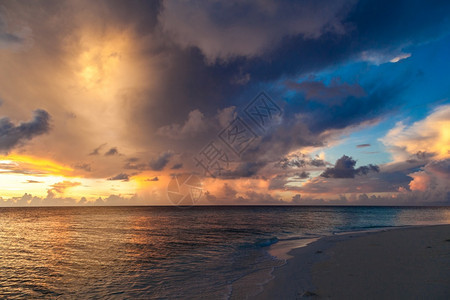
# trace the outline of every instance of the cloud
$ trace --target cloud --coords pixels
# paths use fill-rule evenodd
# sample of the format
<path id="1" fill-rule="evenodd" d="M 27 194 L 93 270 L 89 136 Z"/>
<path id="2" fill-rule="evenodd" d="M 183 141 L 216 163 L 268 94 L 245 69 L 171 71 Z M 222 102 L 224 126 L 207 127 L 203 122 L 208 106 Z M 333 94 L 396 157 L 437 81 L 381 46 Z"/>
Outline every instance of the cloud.
<path id="1" fill-rule="evenodd" d="M 432 161 L 425 166 L 425 169 L 429 171 L 437 176 L 439 176 L 445 179 L 450 179 L 450 159 L 446 159 L 444 160 Z"/>
<path id="2" fill-rule="evenodd" d="M 253 57 L 261 54 L 265 51 L 271 50 L 272 46 L 287 36 L 301 35 L 304 39 L 316 39 L 325 34 L 330 33 L 343 34 L 347 31 L 342 21 L 354 1 L 304 1 L 300 2 L 290 1 L 255 1 L 249 2 L 233 1 L 212 1 L 205 3 L 197 0 L 180 2 L 165 1 L 159 19 L 165 32 L 172 36 L 175 41 L 184 47 L 197 46 L 203 53 L 210 63 L 218 59 L 225 60 L 232 57 L 241 56 Z"/>
<path id="3" fill-rule="evenodd" d="M 232 121 L 236 119 L 237 115 L 236 108 L 236 106 L 229 106 L 231 107 L 227 107 L 218 111 L 217 116 L 216 116 L 219 122 L 220 127 L 223 128 L 224 128 L 229 125 Z"/>
<path id="4" fill-rule="evenodd" d="M 42 183 L 44 182 L 33 180 L 27 180 L 26 183 Z"/>
<path id="5" fill-rule="evenodd" d="M 79 163 L 74 165 L 74 168 L 77 169 L 83 170 L 87 172 L 91 172 L 92 168 L 91 170 L 91 165 L 87 163 Z"/>
<path id="6" fill-rule="evenodd" d="M 231 179 L 234 178 L 241 178 L 252 177 L 256 175 L 257 175 L 258 171 L 262 169 L 266 164 L 266 162 L 260 161 L 251 161 L 247 162 L 241 162 L 236 165 L 234 169 L 228 169 L 224 171 L 221 171 L 220 174 L 217 174 L 218 177 L 223 178 Z"/>
<path id="7" fill-rule="evenodd" d="M 128 174 L 124 173 L 121 173 L 117 175 L 112 177 L 108 178 L 108 180 L 113 181 L 120 181 L 118 180 L 126 182 L 129 181 L 130 177 Z"/>
<path id="8" fill-rule="evenodd" d="M 174 164 L 171 168 L 173 170 L 181 169 L 183 166 L 183 164 L 181 163 L 176 163 L 178 164 Z"/>
<path id="9" fill-rule="evenodd" d="M 115 147 L 111 148 L 103 155 L 107 156 L 111 156 L 118 155 L 119 153 L 118 149 Z"/>
<path id="10" fill-rule="evenodd" d="M 22 45 L 25 41 L 25 40 L 24 36 L 28 34 L 29 29 L 25 28 L 21 28 L 20 32 L 10 32 L 8 31 L 8 27 L 0 11 L 0 49 L 3 48 L 15 48 Z"/>
<path id="11" fill-rule="evenodd" d="M 430 184 L 431 179 L 429 175 L 427 173 L 420 171 L 422 172 L 415 172 L 408 175 L 414 179 L 410 182 L 409 186 L 412 191 L 426 191 L 428 188 Z"/>
<path id="12" fill-rule="evenodd" d="M 30 140 L 35 137 L 49 132 L 50 128 L 50 115 L 44 110 L 34 110 L 34 115 L 33 119 L 29 122 L 23 122 L 16 126 L 11 122 L 9 118 L 5 117 L 0 119 L 0 151 L 4 152 L 8 152 L 15 147 L 26 140 Z"/>
<path id="13" fill-rule="evenodd" d="M 399 54 L 399 55 L 395 57 L 390 60 L 391 63 L 395 63 L 399 62 L 399 61 L 410 57 L 411 55 L 411 53 L 403 53 Z"/>
<path id="14" fill-rule="evenodd" d="M 293 154 L 282 158 L 280 161 L 275 164 L 275 166 L 284 169 L 298 168 L 302 168 L 307 166 L 311 166 L 318 167 L 325 166 L 325 162 L 321 159 L 317 158 L 312 158 L 304 154 Z"/>
<path id="15" fill-rule="evenodd" d="M 174 124 L 162 127 L 157 130 L 157 134 L 168 137 L 174 139 L 187 138 L 191 136 L 195 135 L 206 130 L 206 124 L 204 115 L 197 109 L 190 112 L 188 116 L 188 120 L 186 121 L 184 125 Z"/>
<path id="16" fill-rule="evenodd" d="M 143 198 L 135 194 L 126 196 L 118 195 L 110 195 L 104 198 L 100 197 L 93 201 L 92 200 L 88 201 L 85 197 L 81 197 L 79 200 L 69 197 L 58 197 L 53 194 L 50 194 L 46 197 L 39 197 L 26 193 L 20 197 L 14 197 L 7 199 L 2 199 L 0 196 L 0 206 L 4 207 L 19 206 L 23 207 L 24 206 L 86 206 L 86 205 L 103 206 L 135 205 L 148 205 L 149 203 Z"/>
<path id="17" fill-rule="evenodd" d="M 124 169 L 139 170 L 145 170 L 149 169 L 148 165 L 144 163 L 128 162 L 127 162 L 124 167 Z"/>
<path id="18" fill-rule="evenodd" d="M 213 7 L 212 3 L 194 10 L 190 8 L 180 10 L 191 3 L 164 3 L 158 20 L 165 29 L 161 38 L 146 46 L 154 50 L 156 59 L 163 53 L 161 60 L 172 62 L 161 68 L 157 65 L 151 68 L 158 76 L 150 77 L 155 86 L 152 90 L 126 94 L 132 104 L 129 113 L 130 119 L 142 125 L 135 127 L 141 138 L 136 137 L 143 145 L 151 147 L 152 133 L 171 139 L 159 140 L 157 152 L 172 148 L 178 152 L 195 152 L 203 143 L 203 134 L 191 135 L 181 140 L 183 128 L 189 119 L 188 115 L 197 109 L 207 118 L 217 112 L 217 106 L 241 108 L 263 88 L 269 87 L 275 91 L 279 80 L 298 78 L 307 74 L 354 60 L 361 52 L 369 50 L 397 49 L 406 43 L 417 43 L 440 37 L 446 29 L 445 25 L 446 15 L 442 10 L 430 5 L 425 6 L 414 3 L 399 2 L 394 5 L 387 1 L 364 1 L 350 3 L 348 8 L 339 18 L 348 30 L 343 33 L 325 29 L 324 34 L 308 37 L 301 33 L 288 35 L 270 44 L 270 49 L 259 52 L 253 49 L 249 53 L 259 53 L 254 55 L 230 54 L 236 51 L 221 46 L 228 54 L 221 54 L 198 45 L 202 42 L 215 44 L 217 39 L 226 38 L 229 24 L 235 24 L 239 30 L 246 30 L 246 26 L 239 24 L 240 20 L 246 19 L 246 10 L 241 15 L 227 14 L 234 2 L 223 3 L 221 9 Z M 332 134 L 330 130 L 340 130 L 376 121 L 398 104 L 398 96 L 408 83 L 404 75 L 387 82 L 378 78 L 360 88 L 355 82 L 343 83 L 336 80 L 333 84 L 318 81 L 314 83 L 318 88 L 322 87 L 324 95 L 336 95 L 334 99 L 312 99 L 306 103 L 304 93 L 292 96 L 292 90 L 281 97 L 286 99 L 282 124 L 279 129 L 267 134 L 256 152 L 248 152 L 258 159 L 277 153 L 278 158 L 303 146 L 324 145 Z M 221 11 L 220 18 L 207 19 L 208 24 L 220 20 L 219 25 L 205 26 L 198 31 L 194 29 L 196 22 L 204 24 L 204 20 L 196 20 L 199 13 L 208 16 L 216 9 Z M 318 8 L 310 15 L 318 18 L 317 22 L 327 22 L 324 10 L 345 4 L 341 2 L 322 5 L 317 1 Z M 204 51 L 209 53 L 210 58 L 227 57 L 227 63 L 204 64 Z M 189 34 L 178 38 L 186 40 L 180 42 L 175 35 L 179 28 L 191 31 L 193 36 L 202 40 L 192 42 Z M 246 85 L 234 84 L 234 78 L 247 73 L 251 79 Z M 413 23 L 417 9 L 423 10 L 428 17 Z M 184 17 L 191 10 L 193 19 L 192 27 L 186 28 Z M 247 5 L 251 15 L 261 3 L 249 4 L 236 4 L 236 8 Z M 218 31 L 212 37 L 208 33 L 201 35 L 203 31 Z M 167 42 L 166 38 L 176 39 L 177 44 Z M 251 17 L 252 23 L 246 25 L 258 27 Z M 277 9 L 283 4 L 274 4 Z M 275 9 L 274 19 L 279 14 Z"/>
<path id="19" fill-rule="evenodd" d="M 50 154 L 66 165 L 75 166 L 100 142 L 105 141 L 121 149 L 135 149 L 141 163 L 129 161 L 125 169 L 144 170 L 150 168 L 149 161 L 158 169 L 171 168 L 177 160 L 152 158 L 152 153 L 161 153 L 168 149 L 185 158 L 183 169 L 189 168 L 190 159 L 210 138 L 211 119 L 223 126 L 262 89 L 267 89 L 281 100 L 285 113 L 279 125 L 272 128 L 242 157 L 240 174 L 274 178 L 273 163 L 306 146 L 326 146 L 343 133 L 376 121 L 386 113 L 398 108 L 397 96 L 407 76 L 386 87 L 391 80 L 362 80 L 358 83 L 311 79 L 308 74 L 352 62 L 363 53 L 387 53 L 390 60 L 424 42 L 437 39 L 448 30 L 448 4 L 444 1 L 438 5 L 425 5 L 420 2 L 373 1 L 300 2 L 289 5 L 272 1 L 247 3 L 230 1 L 222 4 L 214 1 L 195 9 L 186 6 L 193 2 L 180 3 L 135 1 L 107 3 L 103 1 L 68 1 L 58 5 L 41 2 L 6 2 L 2 4 L 11 16 L 11 25 L 26 24 L 33 30 L 34 50 L 12 55 L 10 51 L 2 51 L 0 90 L 9 99 L 22 99 L 17 103 L 10 101 L 0 108 L 10 117 L 21 115 L 21 110 L 34 106 L 49 108 L 55 126 L 52 134 L 45 137 L 44 143 L 29 143 L 26 150 L 43 157 Z M 91 151 L 96 159 L 90 162 L 93 172 L 85 176 L 104 178 L 124 172 L 124 161 L 108 159 L 103 155 L 110 147 Z M 307 77 L 306 83 L 284 93 L 278 93 L 286 81 Z M 300 171 L 293 160 L 292 165 L 278 172 L 297 173 L 308 172 L 314 176 L 312 163 Z M 416 60 L 396 65 L 387 64 L 379 68 L 400 68 Z M 371 173 L 366 177 L 351 178 L 365 184 L 375 174 Z M 106 77 L 86 80 L 92 70 Z M 191 11 L 193 19 L 189 28 L 184 25 Z M 22 88 L 23 82 L 36 83 L 28 89 Z M 255 162 L 267 163 L 255 172 Z M 0 31 L 16 34 L 12 26 Z M 419 151 L 406 152 L 407 160 Z M 78 118 L 68 118 L 67 111 L 73 112 Z M 404 174 L 390 175 L 405 181 Z M 189 31 L 183 36 L 177 35 L 182 30 Z M 417 20 L 417 10 L 424 16 Z M 337 184 L 339 178 L 327 181 Z M 168 134 L 161 137 L 158 129 Z M 200 14 L 211 18 L 199 19 Z M 297 11 L 304 4 L 305 11 Z M 389 175 L 376 173 L 380 177 Z"/>
<path id="20" fill-rule="evenodd" d="M 151 182 L 154 181 L 152 182 L 159 181 L 159 178 L 155 176 L 156 177 L 146 179 L 145 181 L 149 181 Z"/>
<path id="21" fill-rule="evenodd" d="M 147 205 L 149 204 L 144 198 L 137 195 L 138 194 L 135 194 L 126 196 L 122 195 L 109 195 L 109 196 L 105 198 L 101 198 L 101 197 L 96 200 L 94 204 L 96 206 L 115 206 L 142 205 Z"/>
<path id="22" fill-rule="evenodd" d="M 355 169 L 356 161 L 348 156 L 344 155 L 337 160 L 333 168 L 327 168 L 320 176 L 327 178 L 353 178 L 357 175 L 366 175 L 370 172 L 379 172 L 379 167 L 371 164 L 366 166 L 362 166 Z"/>
<path id="23" fill-rule="evenodd" d="M 285 186 L 287 182 L 288 182 L 286 177 L 283 175 L 276 175 L 275 177 L 271 179 L 269 185 L 268 189 L 271 190 L 281 190 L 285 189 Z"/>
<path id="24" fill-rule="evenodd" d="M 396 63 L 402 60 L 409 58 L 411 55 L 411 53 L 404 53 L 400 50 L 396 50 L 392 51 L 388 50 L 382 50 L 372 51 L 368 50 L 370 51 L 363 51 L 360 55 L 360 59 L 364 61 L 366 61 L 378 66 L 379 65 L 390 62 L 391 63 Z"/>
<path id="25" fill-rule="evenodd" d="M 304 94 L 306 100 L 315 100 L 321 102 L 336 104 L 341 104 L 346 98 L 351 97 L 360 98 L 368 96 L 365 91 L 359 84 L 355 84 L 351 85 L 347 83 L 341 83 L 335 79 L 328 85 L 321 81 L 304 81 L 299 83 L 293 82 L 288 82 L 287 85 L 290 89 L 295 90 L 303 94 Z"/>
<path id="26" fill-rule="evenodd" d="M 324 146 L 328 134 L 324 135 L 318 134 L 313 135 L 308 126 L 300 116 L 290 117 L 292 116 L 283 116 L 283 120 L 279 125 L 271 127 L 259 140 L 251 145 L 243 154 L 242 159 L 253 161 L 257 160 L 261 162 L 279 161 L 278 160 L 289 153 L 305 147 L 311 146 L 315 147 Z"/>
<path id="27" fill-rule="evenodd" d="M 151 161 L 149 164 L 150 168 L 155 171 L 159 171 L 165 168 L 165 167 L 168 163 L 170 160 L 170 158 L 175 154 L 171 151 L 168 151 L 161 153 L 158 157 L 152 160 Z"/>
<path id="28" fill-rule="evenodd" d="M 62 181 L 63 182 L 56 183 L 52 185 L 51 184 L 51 188 L 47 190 L 47 198 L 53 198 L 55 197 L 55 193 L 57 193 L 61 195 L 69 188 L 74 187 L 81 185 L 81 183 L 80 182 Z"/>
<path id="29" fill-rule="evenodd" d="M 99 155 L 99 151 L 105 146 L 106 146 L 106 143 L 105 143 L 103 144 L 102 144 L 96 148 L 90 153 L 88 154 L 92 156 L 95 155 Z"/>
<path id="30" fill-rule="evenodd" d="M 432 161 L 428 163 L 419 171 L 408 174 L 413 180 L 409 184 L 410 190 L 415 191 L 427 192 L 430 191 L 436 192 L 440 191 L 444 193 L 450 192 L 450 185 L 447 183 L 450 182 L 450 159 L 446 159 L 442 160 L 438 160 Z"/>
<path id="31" fill-rule="evenodd" d="M 360 144 L 355 147 L 360 148 L 364 148 L 369 147 L 372 145 L 370 144 Z"/>
<path id="32" fill-rule="evenodd" d="M 417 159 L 431 158 L 440 159 L 450 157 L 449 150 L 450 152 L 450 105 L 445 105 L 435 108 L 425 119 L 415 122 L 409 126 L 402 122 L 398 122 L 395 127 L 388 132 L 380 141 L 385 145 L 391 153 L 395 161 L 404 161 L 412 158 Z"/>
<path id="33" fill-rule="evenodd" d="M 62 182 L 56 183 L 51 186 L 53 191 L 57 192 L 62 194 L 68 188 L 78 186 L 82 184 L 78 182 L 64 181 Z"/>
<path id="34" fill-rule="evenodd" d="M 209 192 L 206 193 L 206 199 L 210 204 L 219 205 L 253 205 L 257 204 L 262 205 L 278 205 L 287 204 L 280 197 L 272 195 L 268 193 L 259 193 L 252 190 L 248 190 L 240 192 L 230 185 L 225 182 L 220 189 L 213 194 Z"/>

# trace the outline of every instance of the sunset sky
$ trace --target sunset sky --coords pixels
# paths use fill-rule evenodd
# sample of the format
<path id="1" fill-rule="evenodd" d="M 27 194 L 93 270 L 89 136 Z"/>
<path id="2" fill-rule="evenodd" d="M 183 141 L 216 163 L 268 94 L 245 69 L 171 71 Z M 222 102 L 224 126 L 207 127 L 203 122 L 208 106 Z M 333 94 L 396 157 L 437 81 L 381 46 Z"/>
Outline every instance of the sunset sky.
<path id="1" fill-rule="evenodd" d="M 47 205 L 171 205 L 166 189 L 173 176 L 196 174 L 202 177 L 203 196 L 197 205 L 229 204 L 380 204 L 385 205 L 450 204 L 450 1 L 366 1 L 344 0 L 278 1 L 272 0 L 242 1 L 0 1 L 0 206 Z M 198 162 L 211 144 L 220 152 L 221 163 L 228 162 L 218 170 L 206 172 Z M 246 131 L 243 136 L 231 141 L 233 129 Z M 229 143 L 239 141 L 241 147 L 237 152 Z M 260 114 L 251 113 L 256 106 Z"/>

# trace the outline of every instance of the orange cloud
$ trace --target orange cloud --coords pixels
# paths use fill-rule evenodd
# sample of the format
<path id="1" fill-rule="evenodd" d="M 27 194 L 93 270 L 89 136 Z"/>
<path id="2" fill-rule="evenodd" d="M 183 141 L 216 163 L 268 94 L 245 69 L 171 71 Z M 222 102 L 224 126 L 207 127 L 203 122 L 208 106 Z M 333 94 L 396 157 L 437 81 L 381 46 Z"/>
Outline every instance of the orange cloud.
<path id="1" fill-rule="evenodd" d="M 428 188 L 430 184 L 431 179 L 429 175 L 423 171 L 419 171 L 408 175 L 409 176 L 413 178 L 413 179 L 409 184 L 410 189 L 413 191 L 426 191 Z"/>
<path id="2" fill-rule="evenodd" d="M 416 122 L 409 126 L 406 125 L 401 122 L 397 123 L 395 127 L 389 131 L 385 137 L 380 139 L 388 148 L 392 154 L 395 161 L 404 161 L 419 153 L 426 153 L 436 159 L 444 159 L 450 157 L 450 105 L 445 105 L 437 108 L 425 119 Z"/>

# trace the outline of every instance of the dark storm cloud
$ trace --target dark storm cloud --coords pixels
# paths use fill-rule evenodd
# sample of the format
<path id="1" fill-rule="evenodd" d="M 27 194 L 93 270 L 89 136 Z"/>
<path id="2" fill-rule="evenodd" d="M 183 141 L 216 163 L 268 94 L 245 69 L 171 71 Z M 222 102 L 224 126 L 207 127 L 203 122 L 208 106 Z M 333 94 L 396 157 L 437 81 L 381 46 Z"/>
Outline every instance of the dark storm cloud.
<path id="1" fill-rule="evenodd" d="M 340 99 L 328 102 L 306 101 L 301 93 L 293 97 L 291 110 L 301 112 L 303 119 L 307 124 L 312 133 L 319 134 L 328 130 L 338 130 L 346 128 L 350 126 L 355 126 L 368 121 L 374 121 L 382 115 L 391 111 L 387 108 L 398 105 L 398 96 L 406 87 L 410 81 L 405 78 L 391 78 L 389 83 L 383 81 L 383 85 L 379 85 L 380 78 L 378 78 L 366 86 L 366 92 L 359 97 L 349 94 L 342 94 Z"/>
<path id="2" fill-rule="evenodd" d="M 25 122 L 21 123 L 17 126 L 12 123 L 9 118 L 5 117 L 0 119 L 0 152 L 7 152 L 14 148 L 14 147 L 27 140 L 30 140 L 35 137 L 47 133 L 50 129 L 50 115 L 44 110 L 34 110 L 34 118 L 29 122 Z"/>
<path id="3" fill-rule="evenodd" d="M 325 33 L 332 32 L 340 35 L 347 31 L 341 21 L 355 0 L 337 0 L 333 1 L 321 0 L 312 0 L 295 1 L 285 0 L 277 1 L 273 0 L 244 2 L 231 0 L 219 2 L 209 2 L 193 0 L 180 2 L 165 1 L 159 19 L 165 32 L 173 37 L 174 41 L 184 47 L 196 46 L 204 53 L 208 61 L 212 62 L 229 59 L 236 56 L 245 56 L 250 57 L 255 56 L 277 44 L 285 36 L 301 35 L 306 38 L 315 38 Z"/>
<path id="4" fill-rule="evenodd" d="M 171 10 L 169 19 L 166 4 L 159 1 L 100 1 L 77 2 L 72 6 L 55 2 L 43 2 L 29 8 L 31 12 L 49 11 L 48 16 L 64 16 L 64 22 L 43 22 L 47 33 L 42 41 L 44 50 L 53 54 L 64 47 L 56 39 L 63 41 L 75 24 L 78 15 L 87 28 L 112 26 L 119 31 L 133 32 L 133 52 L 143 69 L 152 70 L 142 76 L 154 86 L 141 89 L 130 88 L 121 93 L 124 103 L 122 112 L 131 128 L 127 128 L 133 142 L 142 143 L 149 147 L 148 153 L 172 149 L 178 152 L 196 153 L 211 138 L 205 134 L 197 136 L 189 135 L 190 139 L 175 140 L 155 134 L 159 128 L 174 129 L 163 131 L 174 136 L 188 132 L 195 120 L 202 120 L 200 114 L 190 116 L 190 112 L 199 111 L 208 119 L 221 109 L 235 105 L 239 111 L 262 89 L 268 89 L 284 106 L 285 113 L 280 124 L 268 130 L 243 156 L 241 174 L 254 174 L 254 161 L 275 163 L 289 152 L 305 146 L 325 146 L 330 137 L 329 130 L 342 129 L 375 119 L 386 113 L 388 105 L 395 109 L 395 97 L 402 88 L 403 77 L 388 87 L 376 82 L 369 86 L 336 82 L 332 84 L 311 80 L 295 88 L 298 94 L 291 98 L 277 92 L 279 83 L 352 60 L 359 59 L 364 51 L 394 53 L 408 43 L 420 43 L 438 37 L 448 26 L 449 1 L 436 2 L 382 1 L 368 1 L 292 2 L 292 11 L 286 3 L 274 5 L 274 14 L 270 15 L 271 6 L 265 7 L 258 2 L 247 4 L 228 2 L 221 6 L 207 5 L 198 9 L 206 12 L 213 24 L 195 32 L 199 39 L 184 36 L 189 40 L 181 41 L 169 33 L 184 26 L 188 30 L 196 27 L 182 20 L 188 10 Z M 270 47 L 260 47 L 265 41 L 255 46 L 250 39 L 237 44 L 230 44 L 227 39 L 231 27 L 241 31 L 244 37 L 270 38 Z M 203 43 L 213 43 L 230 47 L 216 57 L 228 57 L 225 61 L 214 63 L 209 58 L 215 56 Z M 170 161 L 170 153 L 153 159 L 148 167 L 162 171 Z M 145 169 L 147 165 L 129 161 L 128 169 Z M 308 8 L 300 14 L 308 14 L 304 19 L 298 16 L 298 9 L 303 5 Z M 99 155 L 102 149 L 103 145 L 92 151 L 90 155 Z M 282 24 L 277 28 L 267 21 L 266 13 L 275 24 Z M 258 16 L 260 10 L 251 7 L 268 9 Z M 312 27 L 307 23 L 297 24 L 310 19 Z M 318 159 L 315 166 L 324 166 Z M 246 30 L 251 30 L 255 34 L 249 35 Z M 283 33 L 277 36 L 277 30 Z"/>
<path id="5" fill-rule="evenodd" d="M 252 66 L 253 71 L 249 71 L 252 77 L 268 80 L 276 79 L 281 75 L 294 75 L 316 70 L 353 58 L 364 51 L 387 51 L 396 49 L 412 42 L 418 43 L 441 36 L 449 26 L 448 13 L 450 9 L 450 3 L 446 1 L 436 1 L 432 4 L 425 1 L 397 1 L 393 3 L 387 0 L 380 1 L 370 0 L 368 1 L 359 1 L 351 10 L 342 23 L 347 25 L 352 29 L 347 31 L 345 35 L 338 35 L 331 33 L 325 34 L 316 39 L 306 39 L 302 36 L 292 36 L 283 40 L 277 49 L 265 55 L 270 61 L 262 59 L 256 60 Z M 421 18 L 417 18 L 417 11 L 421 11 Z M 264 72 L 270 68 L 271 72 Z"/>
<path id="6" fill-rule="evenodd" d="M 130 176 L 128 174 L 124 173 L 121 173 L 117 175 L 112 177 L 108 178 L 108 180 L 113 181 L 129 181 Z"/>
<path id="7" fill-rule="evenodd" d="M 304 32 L 306 27 L 274 42 L 266 49 L 256 51 L 251 55 L 245 55 L 253 50 L 237 51 L 223 63 L 213 63 L 204 58 L 214 56 L 204 43 L 216 43 L 215 39 L 224 38 L 225 31 L 232 25 L 244 30 L 249 20 L 242 20 L 248 11 L 241 14 L 229 13 L 232 6 L 224 5 L 220 8 L 209 5 L 201 8 L 208 15 L 214 16 L 212 27 L 196 32 L 197 37 L 183 37 L 189 40 L 181 41 L 166 31 L 154 31 L 153 40 L 147 47 L 146 55 L 159 58 L 172 63 L 157 65 L 155 71 L 160 79 L 155 90 L 126 95 L 138 99 L 128 115 L 143 128 L 153 128 L 153 135 L 158 128 L 171 129 L 170 124 L 179 124 L 179 131 L 183 130 L 190 112 L 199 110 L 207 117 L 214 115 L 218 109 L 231 106 L 242 107 L 262 89 L 281 79 L 299 76 L 354 59 L 359 59 L 364 51 L 394 53 L 409 42 L 423 42 L 441 35 L 448 25 L 446 12 L 450 5 L 445 2 L 434 5 L 418 2 L 399 1 L 393 4 L 389 1 L 361 1 L 355 4 L 351 2 L 339 2 L 342 8 L 336 8 L 333 1 L 320 7 L 334 7 L 330 15 L 324 16 L 323 10 L 311 10 L 317 18 L 318 25 L 308 33 Z M 270 156 L 271 148 L 275 148 L 278 156 L 285 155 L 290 150 L 303 146 L 318 146 L 326 144 L 326 137 L 319 134 L 331 129 L 343 129 L 369 120 L 373 120 L 386 113 L 388 104 L 395 107 L 393 100 L 404 87 L 404 77 L 388 86 L 380 86 L 378 80 L 364 90 L 357 84 L 337 83 L 327 86 L 320 82 L 310 82 L 301 86 L 314 101 L 308 105 L 304 104 L 305 95 L 301 94 L 285 103 L 285 115 L 281 125 L 266 136 L 257 151 L 259 156 Z M 172 32 L 174 27 L 183 29 L 186 10 L 163 11 L 179 4 L 159 5 L 159 25 Z M 160 136 L 160 151 L 169 148 L 186 151 L 197 151 L 208 140 L 204 136 L 195 137 L 188 141 L 170 140 Z M 342 30 L 315 30 L 330 21 L 334 24 L 342 24 Z M 147 10 L 143 9 L 135 13 L 140 21 Z M 237 84 L 235 79 L 240 76 L 246 78 L 245 84 Z M 295 116 L 300 113 L 309 114 L 309 118 L 300 119 Z M 266 26 L 262 26 L 260 35 L 264 35 Z M 417 18 L 417 11 L 421 11 L 422 18 Z M 209 30 L 215 30 L 216 34 L 210 35 Z M 179 22 L 174 25 L 167 22 Z M 167 42 L 174 39 L 176 43 Z"/>
<path id="8" fill-rule="evenodd" d="M 165 166 L 169 163 L 170 159 L 174 154 L 174 153 L 170 151 L 168 151 L 161 153 L 159 156 L 154 159 L 150 161 L 149 165 L 151 169 L 155 171 L 159 171 L 165 168 Z"/>
<path id="9" fill-rule="evenodd" d="M 327 168 L 321 175 L 322 177 L 329 178 L 353 178 L 357 175 L 366 175 L 370 172 L 379 172 L 379 167 L 371 164 L 366 166 L 362 166 L 355 169 L 356 161 L 348 156 L 344 155 L 337 160 L 333 168 Z"/>
<path id="10" fill-rule="evenodd" d="M 260 142 L 253 145 L 243 154 L 243 159 L 251 161 L 256 158 L 262 161 L 271 161 L 278 160 L 287 153 L 296 150 L 300 147 L 311 146 L 319 147 L 324 145 L 326 137 L 312 134 L 306 123 L 302 119 L 295 117 L 284 117 L 283 122 L 277 126 L 271 128 L 261 137 Z M 294 163 L 302 164 L 301 160 Z"/>

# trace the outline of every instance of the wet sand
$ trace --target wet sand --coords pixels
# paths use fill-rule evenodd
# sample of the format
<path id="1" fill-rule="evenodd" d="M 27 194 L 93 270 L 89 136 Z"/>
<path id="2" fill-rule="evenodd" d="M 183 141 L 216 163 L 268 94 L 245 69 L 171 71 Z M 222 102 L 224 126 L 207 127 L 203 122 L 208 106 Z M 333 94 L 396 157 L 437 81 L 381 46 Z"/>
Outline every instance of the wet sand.
<path id="1" fill-rule="evenodd" d="M 291 250 L 288 255 L 294 256 L 286 264 L 273 272 L 274 279 L 266 284 L 262 293 L 254 298 L 259 299 L 302 299 L 306 298 L 315 299 L 450 299 L 450 225 L 436 225 L 434 226 L 412 227 L 396 229 L 389 229 L 376 232 L 354 233 L 323 238 L 305 247 Z"/>

